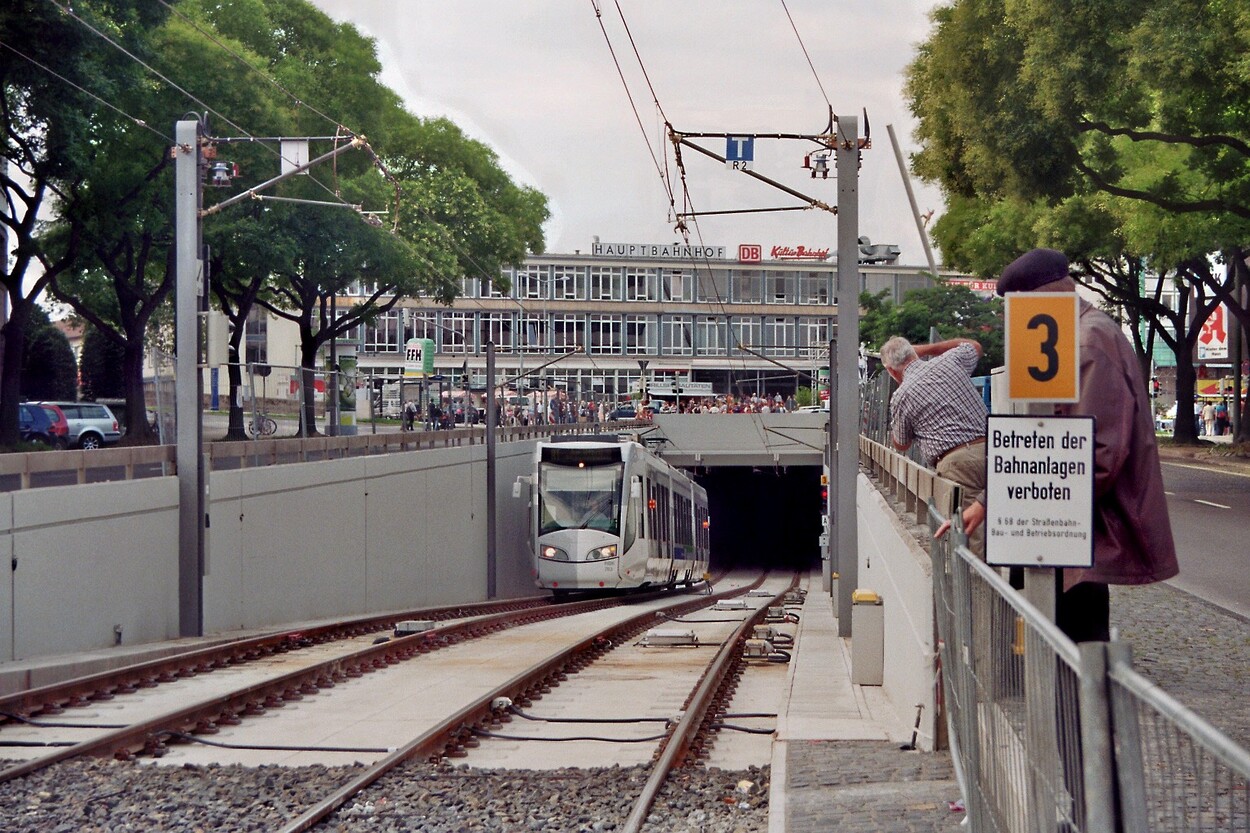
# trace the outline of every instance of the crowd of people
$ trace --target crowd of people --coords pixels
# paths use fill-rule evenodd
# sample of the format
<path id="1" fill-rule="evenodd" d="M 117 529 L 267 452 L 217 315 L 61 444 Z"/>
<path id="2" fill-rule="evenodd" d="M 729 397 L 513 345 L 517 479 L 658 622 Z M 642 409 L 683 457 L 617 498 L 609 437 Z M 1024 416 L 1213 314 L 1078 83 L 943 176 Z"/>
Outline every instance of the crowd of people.
<path id="1" fill-rule="evenodd" d="M 783 397 L 779 391 L 773 394 L 721 395 L 670 400 L 646 398 L 639 402 L 631 400 L 615 403 L 607 399 L 591 400 L 576 400 L 560 395 L 552 396 L 544 403 L 501 401 L 497 406 L 498 424 L 516 426 L 586 422 L 591 423 L 622 419 L 650 420 L 655 414 L 698 414 L 789 413 L 797 410 L 799 405 L 793 393 Z M 449 406 L 442 407 L 432 402 L 428 404 L 425 415 L 417 401 L 405 402 L 402 412 L 402 430 L 412 430 L 423 427 L 450 428 L 457 424 L 477 425 L 485 421 L 484 409 L 458 401 Z"/>
<path id="2" fill-rule="evenodd" d="M 1194 407 L 1195 426 L 1197 433 L 1201 436 L 1224 436 L 1230 433 L 1232 426 L 1228 400 L 1223 398 L 1214 402 L 1195 398 Z"/>

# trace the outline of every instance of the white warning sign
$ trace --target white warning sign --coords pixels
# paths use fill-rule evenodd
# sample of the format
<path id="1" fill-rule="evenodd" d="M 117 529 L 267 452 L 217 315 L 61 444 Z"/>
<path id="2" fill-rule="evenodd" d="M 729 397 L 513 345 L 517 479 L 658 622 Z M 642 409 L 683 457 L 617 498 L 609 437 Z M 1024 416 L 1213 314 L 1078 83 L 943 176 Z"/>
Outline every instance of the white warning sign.
<path id="1" fill-rule="evenodd" d="M 1093 500 L 1095 425 L 1093 417 L 1020 416 L 992 415 L 987 418 L 986 561 L 992 565 L 1044 567 L 1089 567 L 1093 562 Z"/>

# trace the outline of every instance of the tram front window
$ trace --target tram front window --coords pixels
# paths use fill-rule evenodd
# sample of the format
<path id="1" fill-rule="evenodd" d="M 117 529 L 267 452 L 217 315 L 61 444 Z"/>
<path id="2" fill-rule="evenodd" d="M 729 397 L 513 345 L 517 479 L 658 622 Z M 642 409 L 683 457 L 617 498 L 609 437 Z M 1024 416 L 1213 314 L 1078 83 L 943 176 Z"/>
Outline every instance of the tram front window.
<path id="1" fill-rule="evenodd" d="M 623 464 L 597 465 L 557 465 L 545 463 L 540 467 L 539 489 L 540 507 L 540 535 L 565 529 L 595 529 L 618 535 L 620 527 L 620 501 L 622 492 Z"/>

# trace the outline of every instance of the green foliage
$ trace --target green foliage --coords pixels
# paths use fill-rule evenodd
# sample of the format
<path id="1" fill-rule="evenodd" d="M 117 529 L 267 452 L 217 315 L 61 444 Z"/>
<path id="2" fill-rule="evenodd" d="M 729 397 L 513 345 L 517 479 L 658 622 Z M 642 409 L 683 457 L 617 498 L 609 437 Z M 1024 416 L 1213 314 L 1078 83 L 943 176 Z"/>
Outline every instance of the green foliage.
<path id="1" fill-rule="evenodd" d="M 965 287 L 942 284 L 934 287 L 912 290 L 897 304 L 890 300 L 886 290 L 874 296 L 864 292 L 860 297 L 861 314 L 860 327 L 861 339 L 874 352 L 889 338 L 899 334 L 915 344 L 929 343 L 931 326 L 937 328 L 940 340 L 955 338 L 968 338 L 980 342 L 984 353 L 976 373 L 987 376 L 990 369 L 1003 363 L 1002 302 L 997 298 L 985 300 Z"/>
<path id="2" fill-rule="evenodd" d="M 72 349 L 66 336 L 50 322 L 46 313 L 41 308 L 34 308 L 25 334 L 26 346 L 23 357 L 21 388 L 22 396 L 31 401 L 77 399 L 77 368 Z"/>
<path id="3" fill-rule="evenodd" d="M 87 327 L 82 344 L 81 371 L 83 399 L 93 401 L 103 398 L 121 398 L 125 396 L 124 347 L 101 333 L 93 327 Z"/>

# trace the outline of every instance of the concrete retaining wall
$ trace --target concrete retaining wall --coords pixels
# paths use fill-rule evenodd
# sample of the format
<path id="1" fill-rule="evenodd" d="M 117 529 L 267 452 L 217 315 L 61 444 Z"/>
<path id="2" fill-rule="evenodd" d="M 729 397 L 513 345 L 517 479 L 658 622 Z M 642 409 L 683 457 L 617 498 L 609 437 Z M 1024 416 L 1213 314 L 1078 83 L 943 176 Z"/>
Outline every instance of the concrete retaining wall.
<path id="1" fill-rule="evenodd" d="M 867 477 L 860 473 L 858 480 L 858 509 L 859 587 L 876 591 L 884 600 L 884 654 L 883 689 L 903 725 L 911 725 L 915 720 L 917 704 L 923 704 L 919 746 L 931 750 L 933 746 L 935 703 L 935 642 L 931 564 L 929 556 L 909 527 Z"/>
<path id="2" fill-rule="evenodd" d="M 479 445 L 212 473 L 209 484 L 210 523 L 204 591 L 204 630 L 209 633 L 487 598 L 485 446 Z M 13 492 L 0 495 L 0 551 L 17 561 L 9 582 L 0 585 L 0 661 L 22 660 L 108 648 L 116 644 L 118 625 L 124 645 L 169 639 L 178 636 L 178 519 L 176 478 L 169 477 Z M 524 502 L 510 497 L 515 477 L 529 473 L 535 443 L 528 441 L 497 446 L 497 595 L 508 598 L 535 593 L 527 542 Z"/>

